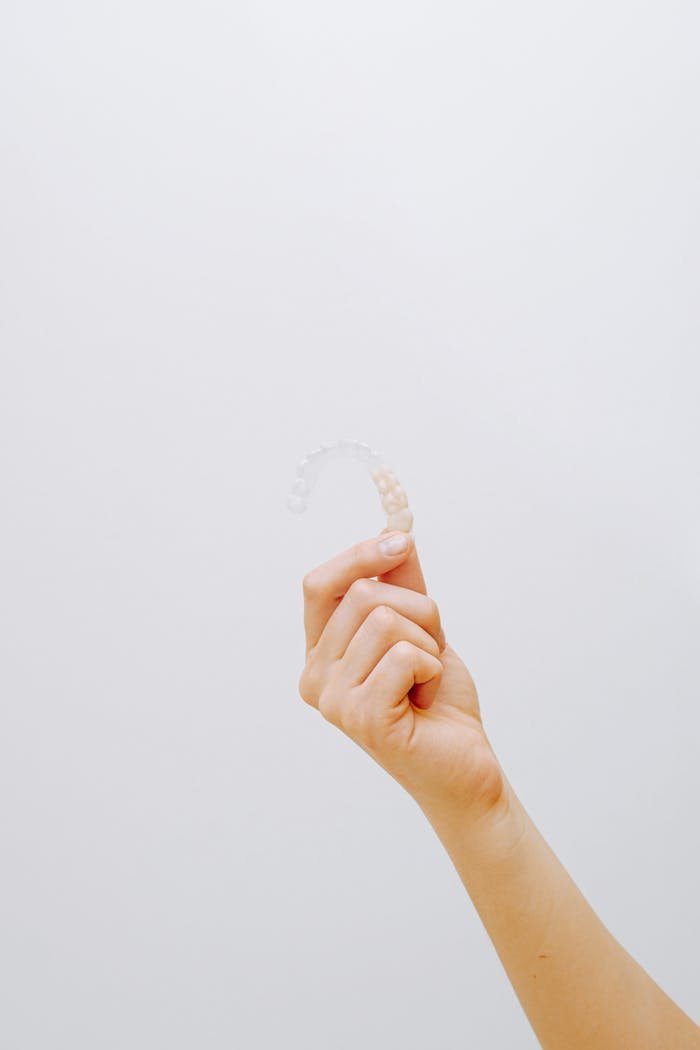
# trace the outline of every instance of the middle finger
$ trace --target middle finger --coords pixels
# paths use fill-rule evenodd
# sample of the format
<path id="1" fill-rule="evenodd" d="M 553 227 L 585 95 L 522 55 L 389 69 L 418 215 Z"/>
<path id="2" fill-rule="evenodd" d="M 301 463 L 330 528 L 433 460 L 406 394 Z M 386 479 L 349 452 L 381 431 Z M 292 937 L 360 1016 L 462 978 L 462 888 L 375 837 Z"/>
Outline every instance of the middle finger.
<path id="1" fill-rule="evenodd" d="M 316 647 L 317 655 L 328 661 L 341 658 L 359 627 L 373 609 L 380 605 L 388 606 L 426 630 L 436 641 L 440 651 L 445 647 L 445 640 L 436 603 L 427 596 L 406 588 L 370 579 L 362 579 L 354 582 L 330 617 Z"/>

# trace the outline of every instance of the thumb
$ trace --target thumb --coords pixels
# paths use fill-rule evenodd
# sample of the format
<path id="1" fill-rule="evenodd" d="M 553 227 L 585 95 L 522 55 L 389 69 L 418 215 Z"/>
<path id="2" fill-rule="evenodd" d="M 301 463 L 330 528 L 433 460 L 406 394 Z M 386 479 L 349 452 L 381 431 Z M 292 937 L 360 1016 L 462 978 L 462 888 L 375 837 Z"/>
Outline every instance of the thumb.
<path id="1" fill-rule="evenodd" d="M 427 594 L 426 584 L 414 542 L 413 546 L 403 562 L 395 568 L 377 577 L 380 581 L 413 590 L 423 594 Z M 385 529 L 381 532 L 393 531 L 389 529 Z"/>

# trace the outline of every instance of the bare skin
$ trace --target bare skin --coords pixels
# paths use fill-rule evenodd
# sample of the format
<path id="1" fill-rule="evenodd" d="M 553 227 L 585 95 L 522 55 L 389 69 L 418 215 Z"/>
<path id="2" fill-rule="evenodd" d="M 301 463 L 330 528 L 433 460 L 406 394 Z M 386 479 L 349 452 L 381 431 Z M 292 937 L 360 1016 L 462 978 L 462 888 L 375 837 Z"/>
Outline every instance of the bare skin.
<path id="1" fill-rule="evenodd" d="M 476 690 L 466 666 L 445 640 L 436 603 L 429 597 L 412 537 L 406 536 L 406 550 L 385 554 L 380 545 L 388 539 L 398 542 L 403 533 L 386 533 L 356 545 L 308 574 L 303 581 L 306 661 L 299 683 L 300 696 L 365 750 L 403 786 L 421 807 L 451 858 L 491 938 L 514 989 L 544 1050 L 700 1050 L 700 1029 L 667 996 L 607 931 L 538 831 L 511 788 L 484 731 Z"/>

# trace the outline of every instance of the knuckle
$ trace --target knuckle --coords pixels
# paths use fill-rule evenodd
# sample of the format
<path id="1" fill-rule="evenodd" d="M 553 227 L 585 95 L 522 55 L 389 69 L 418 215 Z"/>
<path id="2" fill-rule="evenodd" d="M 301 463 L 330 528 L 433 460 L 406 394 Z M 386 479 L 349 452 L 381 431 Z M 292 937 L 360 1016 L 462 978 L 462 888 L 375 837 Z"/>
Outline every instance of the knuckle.
<path id="1" fill-rule="evenodd" d="M 320 695 L 327 676 L 327 669 L 320 663 L 316 648 L 311 648 L 307 654 L 306 662 L 300 676 L 298 686 L 300 696 L 304 701 L 312 706 L 317 707 Z"/>
<path id="2" fill-rule="evenodd" d="M 304 597 L 307 599 L 312 599 L 318 595 L 320 591 L 320 582 L 316 570 L 311 570 L 303 577 L 302 586 Z"/>
<path id="3" fill-rule="evenodd" d="M 371 603 L 374 590 L 372 583 L 369 579 L 361 578 L 353 581 L 348 590 L 347 594 L 350 600 L 359 607 L 363 608 Z"/>
<path id="4" fill-rule="evenodd" d="M 444 643 L 444 635 L 442 630 L 441 617 L 439 607 L 436 601 L 428 596 L 426 599 L 426 625 L 431 633 L 435 636 L 438 643 Z"/>
<path id="5" fill-rule="evenodd" d="M 336 696 L 331 690 L 326 689 L 321 692 L 318 702 L 318 709 L 324 719 L 335 726 L 340 727 L 340 714 L 339 707 Z"/>
<path id="6" fill-rule="evenodd" d="M 429 646 L 428 651 L 430 655 L 437 659 L 439 658 L 440 652 L 440 647 L 437 641 L 432 635 L 428 634 L 426 639 Z"/>
<path id="7" fill-rule="evenodd" d="M 392 651 L 396 659 L 401 662 L 406 662 L 412 659 L 414 650 L 414 647 L 408 640 L 402 639 L 393 644 Z"/>
<path id="8" fill-rule="evenodd" d="M 396 613 L 389 607 L 385 605 L 378 605 L 369 613 L 368 622 L 371 628 L 380 634 L 385 636 L 393 633 L 398 618 Z"/>
<path id="9" fill-rule="evenodd" d="M 298 683 L 298 691 L 302 700 L 312 706 L 316 706 L 316 691 L 314 677 L 312 670 L 308 662 L 302 670 Z"/>

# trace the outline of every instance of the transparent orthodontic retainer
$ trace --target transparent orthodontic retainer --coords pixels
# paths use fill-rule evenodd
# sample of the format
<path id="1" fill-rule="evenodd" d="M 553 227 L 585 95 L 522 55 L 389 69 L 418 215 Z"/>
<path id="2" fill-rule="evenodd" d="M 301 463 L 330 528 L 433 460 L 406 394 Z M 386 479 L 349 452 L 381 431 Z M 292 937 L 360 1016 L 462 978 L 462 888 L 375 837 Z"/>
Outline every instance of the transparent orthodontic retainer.
<path id="1" fill-rule="evenodd" d="M 309 497 L 323 468 L 327 463 L 343 458 L 354 459 L 366 466 L 379 495 L 383 509 L 387 516 L 388 529 L 410 532 L 413 525 L 413 516 L 409 508 L 406 494 L 394 472 L 382 462 L 382 456 L 367 444 L 350 439 L 342 439 L 334 443 L 322 445 L 309 452 L 297 465 L 296 477 L 287 500 L 287 506 L 294 513 L 301 514 L 307 509 Z"/>

